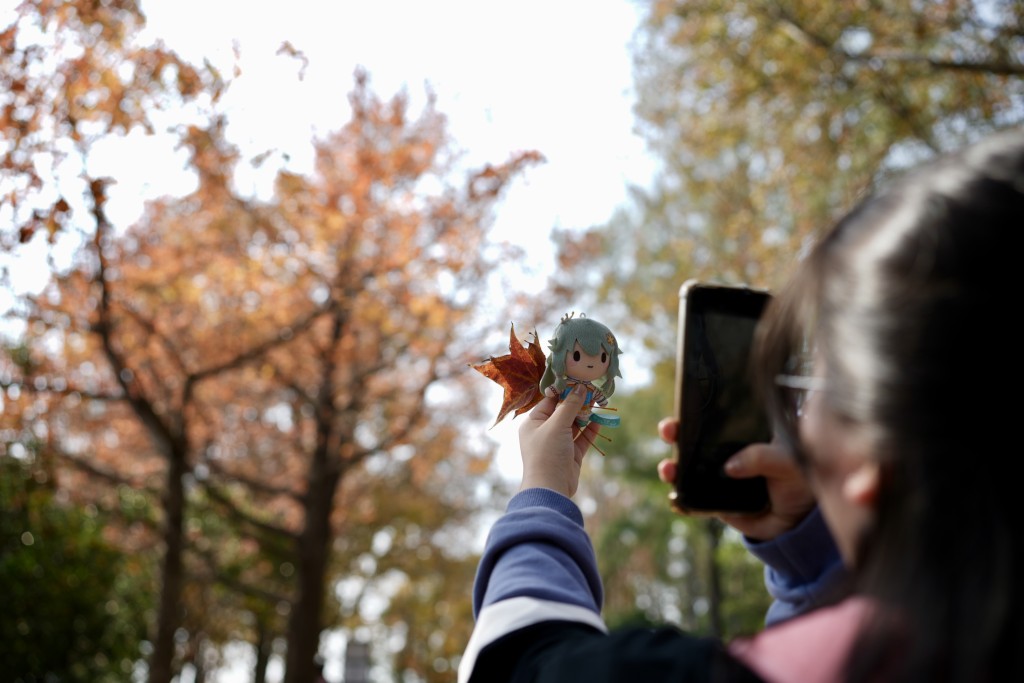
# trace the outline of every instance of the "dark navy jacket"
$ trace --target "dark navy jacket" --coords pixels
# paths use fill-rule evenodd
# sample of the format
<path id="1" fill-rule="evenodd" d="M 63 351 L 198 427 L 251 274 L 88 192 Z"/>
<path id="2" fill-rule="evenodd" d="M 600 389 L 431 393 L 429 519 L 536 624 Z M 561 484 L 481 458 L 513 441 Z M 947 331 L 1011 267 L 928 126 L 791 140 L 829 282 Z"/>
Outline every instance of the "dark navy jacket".
<path id="1" fill-rule="evenodd" d="M 491 529 L 477 573 L 473 597 L 476 626 L 459 667 L 459 683 L 552 683 L 634 681 L 757 681 L 757 677 L 731 658 L 720 641 L 688 635 L 673 627 L 624 629 L 609 633 L 600 615 L 604 596 L 593 547 L 583 527 L 582 513 L 571 500 L 555 492 L 538 488 L 520 492 L 510 500 L 506 513 Z M 751 551 L 766 563 L 765 582 L 774 600 L 766 619 L 767 624 L 777 623 L 839 598 L 845 587 L 845 575 L 837 550 L 817 510 L 795 529 L 767 543 L 746 543 Z"/>

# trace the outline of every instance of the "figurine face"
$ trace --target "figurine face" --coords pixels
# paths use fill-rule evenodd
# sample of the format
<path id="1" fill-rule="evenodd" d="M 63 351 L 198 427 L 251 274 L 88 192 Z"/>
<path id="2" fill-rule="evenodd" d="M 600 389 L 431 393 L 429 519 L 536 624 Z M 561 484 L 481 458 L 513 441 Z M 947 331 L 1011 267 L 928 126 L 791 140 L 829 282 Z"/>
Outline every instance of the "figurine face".
<path id="1" fill-rule="evenodd" d="M 607 373 L 610 362 L 609 356 L 603 349 L 594 355 L 587 354 L 577 341 L 572 350 L 566 353 L 566 375 L 571 378 L 584 381 L 592 381 L 601 378 Z"/>

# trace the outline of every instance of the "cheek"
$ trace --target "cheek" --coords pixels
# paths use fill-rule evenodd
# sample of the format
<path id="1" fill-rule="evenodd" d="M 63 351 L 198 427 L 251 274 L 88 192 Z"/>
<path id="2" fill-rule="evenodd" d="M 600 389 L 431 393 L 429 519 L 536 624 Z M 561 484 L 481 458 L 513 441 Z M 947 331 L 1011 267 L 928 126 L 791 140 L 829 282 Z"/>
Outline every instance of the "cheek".
<path id="1" fill-rule="evenodd" d="M 808 458 L 808 464 L 805 470 L 808 482 L 829 528 L 847 564 L 853 565 L 858 544 L 872 517 L 872 511 L 849 492 L 848 483 L 860 471 L 859 467 L 867 457 L 867 453 L 851 430 L 839 421 L 828 417 L 824 408 L 811 400 L 800 422 L 800 437 Z"/>

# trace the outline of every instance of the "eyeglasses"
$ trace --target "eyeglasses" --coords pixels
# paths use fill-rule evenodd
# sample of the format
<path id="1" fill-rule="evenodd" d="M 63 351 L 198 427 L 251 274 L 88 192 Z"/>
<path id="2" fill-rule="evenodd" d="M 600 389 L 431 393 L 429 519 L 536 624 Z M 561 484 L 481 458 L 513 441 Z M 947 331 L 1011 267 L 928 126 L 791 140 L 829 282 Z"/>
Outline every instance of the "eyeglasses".
<path id="1" fill-rule="evenodd" d="M 774 381 L 776 385 L 791 391 L 791 398 L 792 404 L 795 408 L 797 417 L 802 416 L 809 392 L 816 391 L 823 391 L 825 387 L 825 378 L 805 375 L 794 375 L 780 374 L 775 376 Z"/>
<path id="2" fill-rule="evenodd" d="M 823 391 L 825 387 L 825 378 L 807 375 L 798 375 L 780 374 L 775 376 L 774 383 L 786 390 L 788 395 L 787 400 L 792 407 L 793 411 L 792 417 L 796 420 L 802 419 L 804 415 L 809 392 L 816 391 Z M 782 428 L 789 433 L 789 439 L 793 456 L 799 465 L 806 470 L 811 467 L 811 459 L 806 450 L 802 445 L 795 420 Z"/>
<path id="3" fill-rule="evenodd" d="M 820 391 L 825 389 L 825 382 L 824 378 L 811 376 L 779 374 L 775 376 L 774 381 L 776 385 L 804 392 L 811 391 Z"/>

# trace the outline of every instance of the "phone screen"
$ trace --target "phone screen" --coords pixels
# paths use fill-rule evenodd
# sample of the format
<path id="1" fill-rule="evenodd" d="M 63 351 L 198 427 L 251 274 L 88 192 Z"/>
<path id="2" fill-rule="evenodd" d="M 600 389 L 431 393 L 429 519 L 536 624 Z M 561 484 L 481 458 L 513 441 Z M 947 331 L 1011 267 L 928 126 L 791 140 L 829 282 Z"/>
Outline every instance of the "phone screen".
<path id="1" fill-rule="evenodd" d="M 723 465 L 730 456 L 750 443 L 771 441 L 771 429 L 765 412 L 752 387 L 750 375 L 750 358 L 756 325 L 770 296 L 764 291 L 741 287 L 731 287 L 690 282 L 680 292 L 680 348 L 677 371 L 679 426 L 677 441 L 678 467 L 673 503 L 682 510 L 759 512 L 769 504 L 764 478 L 734 479 L 724 474 Z"/>

